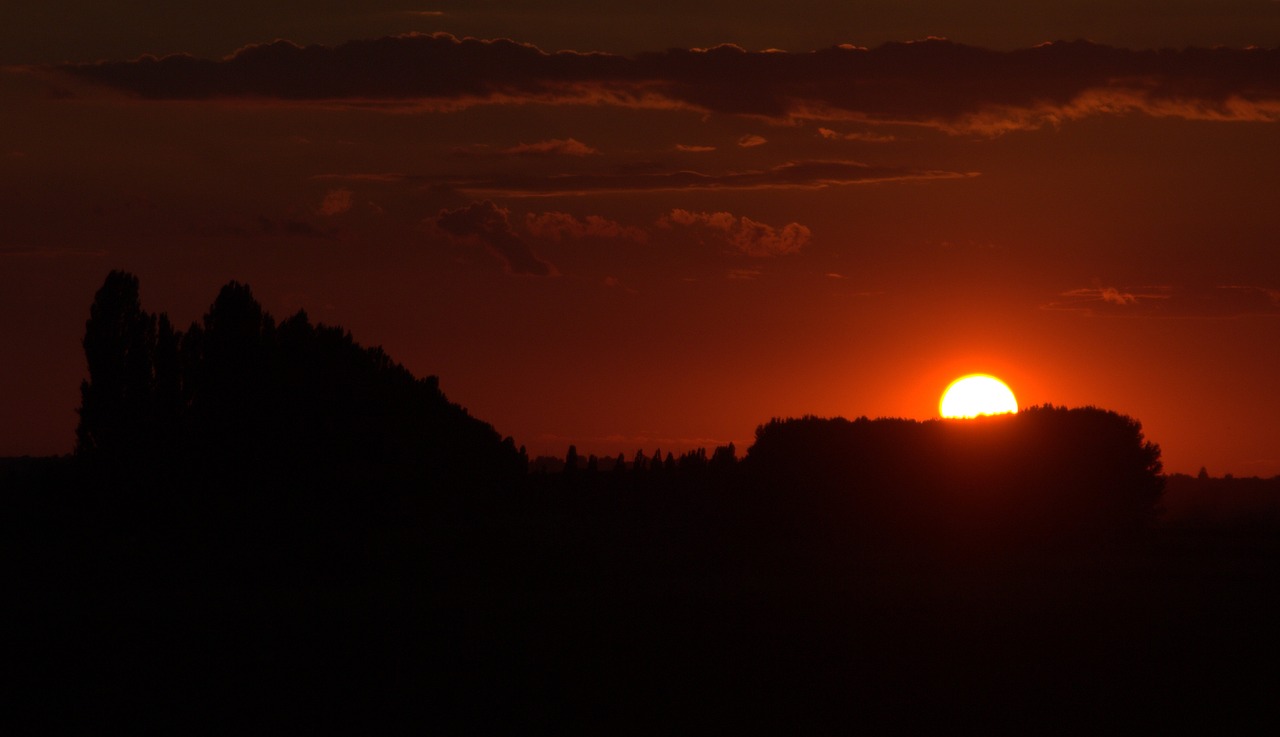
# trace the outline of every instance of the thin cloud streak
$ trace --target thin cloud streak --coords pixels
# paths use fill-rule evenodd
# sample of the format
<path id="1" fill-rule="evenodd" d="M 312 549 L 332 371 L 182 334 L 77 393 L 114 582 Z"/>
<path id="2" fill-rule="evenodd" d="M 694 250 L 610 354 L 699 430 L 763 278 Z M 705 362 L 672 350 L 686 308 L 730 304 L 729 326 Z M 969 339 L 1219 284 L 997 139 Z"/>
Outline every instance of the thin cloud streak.
<path id="1" fill-rule="evenodd" d="M 670 172 L 627 174 L 566 174 L 538 177 L 517 177 L 481 180 L 454 180 L 447 183 L 459 190 L 486 197 L 557 196 L 617 192 L 646 191 L 786 189 L 819 189 L 834 186 L 906 181 L 974 178 L 976 173 L 917 170 L 894 167 L 872 166 L 857 162 L 839 161 L 802 161 L 791 162 L 767 169 L 711 174 L 688 170 Z"/>
<path id="2" fill-rule="evenodd" d="M 1042 308 L 1049 310 L 1072 311 L 1091 316 L 1108 317 L 1185 319 L 1230 319 L 1251 316 L 1280 316 L 1280 288 L 1239 285 L 1221 285 L 1210 287 L 1152 286 L 1119 288 L 1110 286 L 1098 286 L 1068 290 Z"/>
<path id="3" fill-rule="evenodd" d="M 598 150 L 575 139 L 552 139 L 529 144 L 521 143 L 503 150 L 503 153 L 518 155 L 562 155 L 578 157 L 587 156 L 598 154 Z"/>
<path id="4" fill-rule="evenodd" d="M 414 183 L 442 186 L 478 197 L 531 197 L 581 195 L 645 191 L 805 189 L 898 182 L 967 179 L 980 176 L 979 172 L 962 172 L 870 165 L 854 161 L 828 160 L 790 162 L 766 169 L 706 173 L 694 170 L 634 173 L 592 173 L 494 177 L 485 179 L 437 177 L 400 172 L 329 173 L 312 175 L 312 179 L 318 181 L 379 183 L 383 184 Z"/>

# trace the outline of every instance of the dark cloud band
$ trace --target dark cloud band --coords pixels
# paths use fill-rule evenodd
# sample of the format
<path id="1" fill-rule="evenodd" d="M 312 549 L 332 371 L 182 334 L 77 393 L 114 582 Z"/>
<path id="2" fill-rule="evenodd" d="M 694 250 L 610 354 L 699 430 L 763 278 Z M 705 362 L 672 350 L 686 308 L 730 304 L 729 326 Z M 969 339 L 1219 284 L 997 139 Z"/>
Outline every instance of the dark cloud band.
<path id="1" fill-rule="evenodd" d="M 644 107 L 669 107 L 772 118 L 839 119 L 931 125 L 954 131 L 998 132 L 1102 113 L 1131 112 L 1201 119 L 1280 121 L 1280 49 L 1201 49 L 1134 51 L 1081 42 L 1057 43 L 1008 52 L 986 50 L 941 40 L 889 44 L 873 49 L 839 46 L 812 52 L 752 52 L 733 46 L 622 56 L 601 53 L 549 52 L 508 40 L 459 39 L 447 34 L 412 35 L 305 48 L 283 41 L 248 47 L 219 62 L 182 56 L 61 67 L 63 71 L 151 99 L 251 98 L 300 101 L 340 101 L 356 104 L 430 104 L 447 107 L 499 102 L 598 103 Z"/>

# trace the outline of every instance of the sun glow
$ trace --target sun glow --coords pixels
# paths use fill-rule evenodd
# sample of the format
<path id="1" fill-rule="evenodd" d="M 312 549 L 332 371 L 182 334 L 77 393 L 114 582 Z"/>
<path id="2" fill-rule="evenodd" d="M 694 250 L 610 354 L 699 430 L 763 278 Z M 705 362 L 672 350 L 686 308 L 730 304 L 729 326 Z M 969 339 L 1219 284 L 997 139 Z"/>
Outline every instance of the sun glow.
<path id="1" fill-rule="evenodd" d="M 944 392 L 940 402 L 940 413 L 943 418 L 970 418 L 982 415 L 991 415 L 1018 412 L 1018 405 L 1013 393 L 1001 380 L 988 375 L 975 374 L 962 377 L 951 383 Z"/>

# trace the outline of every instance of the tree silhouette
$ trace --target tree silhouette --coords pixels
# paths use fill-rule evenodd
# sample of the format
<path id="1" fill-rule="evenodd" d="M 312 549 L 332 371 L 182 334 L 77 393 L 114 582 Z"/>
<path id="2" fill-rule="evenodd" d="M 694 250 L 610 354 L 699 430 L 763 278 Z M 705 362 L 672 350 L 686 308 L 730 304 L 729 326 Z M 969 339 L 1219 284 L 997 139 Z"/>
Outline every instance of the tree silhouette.
<path id="1" fill-rule="evenodd" d="M 202 320 L 184 333 L 174 330 L 166 315 L 158 319 L 140 308 L 137 277 L 113 270 L 94 298 L 84 342 L 90 377 L 83 383 L 76 454 L 140 476 L 168 465 L 230 489 L 339 488 L 365 484 L 425 486 L 443 490 L 478 484 L 491 486 L 524 476 L 528 456 L 444 396 L 435 377 L 417 379 L 378 348 L 363 348 L 339 327 L 313 326 L 303 311 L 278 324 L 254 298 L 249 286 L 233 281 L 222 288 Z"/>
<path id="2" fill-rule="evenodd" d="M 76 449 L 76 455 L 119 469 L 138 466 L 155 452 L 158 439 L 168 435 L 173 428 L 162 424 L 154 364 L 157 348 L 156 317 L 141 309 L 138 278 L 122 271 L 111 271 L 95 295 L 82 343 L 90 377 L 82 382 Z M 172 333 L 165 319 L 164 367 L 170 369 Z M 167 373 L 162 376 L 160 392 L 168 401 L 173 376 Z"/>
<path id="3" fill-rule="evenodd" d="M 259 464 L 272 452 L 275 428 L 269 427 L 272 405 L 278 396 L 270 385 L 268 366 L 269 347 L 276 337 L 274 319 L 264 313 L 247 286 L 233 281 L 223 287 L 204 318 L 202 330 L 198 331 L 202 338 L 191 377 L 193 423 L 197 433 L 195 440 L 205 458 L 217 468 L 238 475 Z"/>
<path id="4" fill-rule="evenodd" d="M 89 376 L 81 385 L 80 421 L 77 431 L 77 452 L 81 454 L 112 453 L 122 448 L 135 446 L 140 442 L 145 416 L 143 409 L 150 390 L 151 352 L 154 336 L 154 320 L 140 309 L 137 279 L 123 272 L 112 271 L 94 297 L 83 341 Z"/>
<path id="5" fill-rule="evenodd" d="M 568 479 L 575 479 L 578 471 L 579 457 L 575 445 L 571 444 L 568 449 L 565 460 L 565 464 L 563 470 L 563 475 Z"/>
<path id="6" fill-rule="evenodd" d="M 1043 406 L 1008 416 L 923 422 L 895 419 L 805 418 L 773 421 L 760 427 L 745 462 L 757 496 L 766 507 L 792 516 L 801 528 L 832 530 L 835 537 L 878 538 L 910 545 L 963 537 L 969 540 L 1087 541 L 1129 534 L 1153 522 L 1163 484 L 1158 446 L 1144 440 L 1140 424 L 1128 417 L 1094 408 L 1067 409 Z"/>

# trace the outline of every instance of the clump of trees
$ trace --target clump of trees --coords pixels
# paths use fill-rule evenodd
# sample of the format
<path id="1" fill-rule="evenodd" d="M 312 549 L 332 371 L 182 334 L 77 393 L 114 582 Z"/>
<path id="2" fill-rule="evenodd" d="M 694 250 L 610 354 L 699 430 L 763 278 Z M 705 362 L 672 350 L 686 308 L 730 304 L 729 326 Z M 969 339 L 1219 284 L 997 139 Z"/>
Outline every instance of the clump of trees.
<path id="1" fill-rule="evenodd" d="M 113 270 L 95 296 L 83 341 L 89 376 L 82 385 L 75 455 L 115 483 L 215 483 L 223 487 L 289 489 L 385 484 L 412 485 L 425 490 L 503 484 L 523 476 L 528 462 L 521 448 L 444 396 L 434 375 L 420 380 L 378 348 L 364 348 L 341 328 L 312 323 L 304 311 L 278 322 L 256 302 L 248 285 L 232 282 L 223 287 L 202 320 L 178 331 L 167 316 L 142 310 L 137 277 Z"/>
<path id="2" fill-rule="evenodd" d="M 965 420 L 831 419 L 812 417 L 773 421 L 757 429 L 756 441 L 748 451 L 743 475 L 770 507 L 791 511 L 804 529 L 825 530 L 843 537 L 974 543 L 1016 539 L 1040 542 L 1114 539 L 1140 529 L 1154 521 L 1164 482 L 1159 447 L 1144 438 L 1140 423 L 1124 415 L 1091 407 L 1070 409 L 1045 405 L 1010 415 Z"/>

